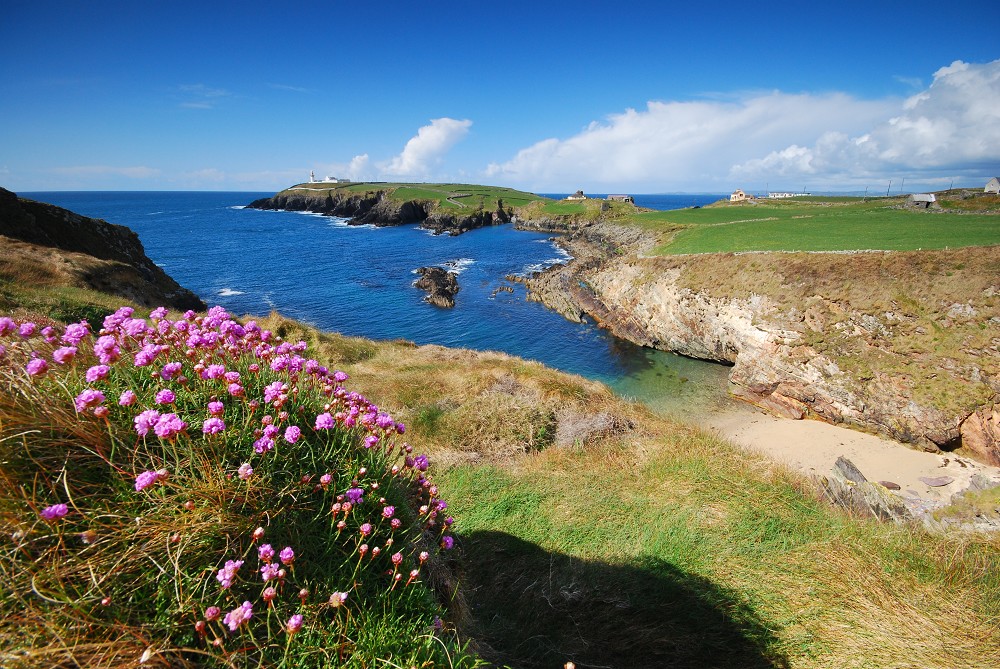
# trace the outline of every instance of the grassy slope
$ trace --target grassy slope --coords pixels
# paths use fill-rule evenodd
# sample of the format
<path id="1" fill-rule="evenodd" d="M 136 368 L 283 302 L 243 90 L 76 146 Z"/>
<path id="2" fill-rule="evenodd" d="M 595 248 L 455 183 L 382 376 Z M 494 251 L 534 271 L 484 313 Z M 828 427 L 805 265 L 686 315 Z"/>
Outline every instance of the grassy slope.
<path id="1" fill-rule="evenodd" d="M 343 184 L 314 184 L 304 183 L 287 190 L 293 193 L 308 190 L 324 196 L 342 193 L 368 193 L 380 190 L 388 190 L 392 198 L 401 201 L 419 200 L 433 202 L 443 209 L 457 211 L 483 209 L 491 210 L 496 209 L 498 201 L 502 201 L 505 207 L 519 207 L 543 199 L 533 194 L 508 188 L 462 184 L 394 183 L 368 182 L 355 182 Z"/>
<path id="2" fill-rule="evenodd" d="M 1000 244 L 1000 199 L 984 197 L 971 200 L 942 199 L 943 212 L 900 208 L 904 198 L 883 199 L 864 201 L 859 198 L 803 198 L 735 204 L 723 203 L 703 208 L 664 212 L 645 212 L 632 219 L 646 229 L 662 235 L 663 242 L 657 249 L 658 254 L 679 254 L 754 251 L 783 251 L 896 250 L 938 249 Z"/>

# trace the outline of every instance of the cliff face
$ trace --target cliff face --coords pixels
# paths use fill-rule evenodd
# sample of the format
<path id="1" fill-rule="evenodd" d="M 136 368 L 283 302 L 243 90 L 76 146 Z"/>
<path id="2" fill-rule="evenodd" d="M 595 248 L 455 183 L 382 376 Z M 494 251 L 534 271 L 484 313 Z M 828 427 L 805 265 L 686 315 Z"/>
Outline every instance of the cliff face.
<path id="1" fill-rule="evenodd" d="M 125 297 L 146 306 L 167 306 L 183 310 L 189 309 L 202 310 L 207 307 L 195 294 L 179 285 L 148 257 L 136 233 L 126 227 L 83 216 L 56 206 L 16 197 L 14 193 L 0 188 L 0 236 L 4 237 L 5 262 L 10 266 L 27 267 L 33 275 L 52 282 L 64 282 Z"/>
<path id="2" fill-rule="evenodd" d="M 305 211 L 347 218 L 350 225 L 375 225 L 381 227 L 418 223 L 438 234 L 444 233 L 459 234 L 476 228 L 510 222 L 512 214 L 500 203 L 495 212 L 477 209 L 466 212 L 459 210 L 442 211 L 432 203 L 414 200 L 400 202 L 390 197 L 388 191 L 379 190 L 365 193 L 314 194 L 302 191 L 298 192 L 285 191 L 270 198 L 259 199 L 246 206 L 252 208 L 270 210 Z"/>
<path id="3" fill-rule="evenodd" d="M 576 320 L 587 314 L 618 336 L 639 344 L 732 365 L 731 392 L 777 414 L 795 418 L 811 417 L 872 431 L 929 450 L 963 447 L 983 461 L 1000 465 L 1000 248 L 909 253 L 716 255 L 652 258 L 635 253 L 636 245 L 618 245 L 614 231 L 598 226 L 575 233 L 565 244 L 577 260 L 527 281 L 534 297 Z"/>

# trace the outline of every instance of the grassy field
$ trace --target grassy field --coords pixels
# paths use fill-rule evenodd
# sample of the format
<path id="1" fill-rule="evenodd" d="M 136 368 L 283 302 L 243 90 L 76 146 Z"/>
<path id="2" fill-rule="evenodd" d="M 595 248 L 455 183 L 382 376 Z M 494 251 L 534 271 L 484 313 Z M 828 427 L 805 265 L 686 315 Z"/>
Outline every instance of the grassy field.
<path id="1" fill-rule="evenodd" d="M 509 188 L 460 184 L 401 183 L 366 182 L 353 182 L 342 184 L 305 183 L 295 186 L 293 191 L 310 190 L 322 195 L 342 193 L 368 193 L 380 190 L 388 190 L 394 199 L 402 201 L 416 200 L 435 203 L 442 209 L 457 211 L 483 209 L 491 210 L 497 208 L 497 201 L 502 201 L 505 207 L 519 208 L 532 202 L 545 200 L 537 195 Z"/>
<path id="2" fill-rule="evenodd" d="M 983 211 L 983 205 L 998 206 L 978 199 L 978 210 L 963 200 L 942 200 L 943 212 L 902 208 L 903 198 L 864 200 L 860 198 L 796 198 L 792 200 L 763 201 L 736 204 L 722 203 L 704 208 L 662 212 L 643 212 L 633 219 L 646 229 L 661 235 L 662 243 L 656 250 L 659 255 L 757 251 L 916 250 L 951 248 L 1000 244 L 1000 213 L 958 213 L 962 211 Z"/>
<path id="3" fill-rule="evenodd" d="M 995 637 L 1000 619 L 1000 538 L 929 535 L 919 528 L 887 525 L 848 516 L 819 502 L 806 480 L 689 426 L 666 420 L 612 395 L 604 386 L 509 356 L 343 337 L 274 315 L 259 323 L 290 343 L 303 340 L 319 362 L 351 374 L 350 385 L 406 425 L 406 441 L 431 455 L 434 477 L 456 520 L 457 545 L 451 563 L 461 577 L 451 605 L 460 644 L 500 665 L 555 668 L 573 660 L 579 666 L 642 667 L 979 667 L 1000 665 Z M 96 487 L 81 508 L 108 508 L 101 531 L 120 517 L 149 516 L 150 522 L 130 532 L 171 559 L 160 570 L 129 568 L 126 574 L 136 591 L 162 593 L 147 612 L 135 603 L 102 609 L 88 600 L 66 608 L 33 593 L 17 568 L 28 567 L 49 599 L 88 588 L 92 574 L 100 574 L 102 587 L 116 587 L 119 578 L 107 563 L 115 537 L 102 535 L 97 551 L 68 538 L 30 566 L 13 553 L 0 573 L 5 588 L 16 584 L 19 600 L 7 604 L 32 615 L 8 616 L 0 648 L 24 651 L 17 663 L 9 653 L 0 664 L 43 664 L 65 651 L 115 664 L 139 655 L 169 625 L 173 566 L 187 564 L 167 541 L 180 532 L 180 547 L 210 565 L 221 544 L 188 543 L 188 531 L 210 537 L 218 503 L 232 480 L 178 472 L 146 500 L 119 486 L 105 499 Z M 344 636 L 337 611 L 314 605 L 310 596 L 298 660 L 330 666 L 383 666 L 376 657 L 409 666 L 399 644 L 400 634 L 421 636 L 420 625 L 398 617 L 426 613 L 427 608 L 388 609 L 389 618 Z M 99 321 L 108 299 L 84 291 L 38 294 L 7 288 L 2 311 L 22 318 L 62 315 Z M 8 486 L 0 510 L 6 529 L 26 509 L 19 496 L 60 497 L 62 487 L 49 480 L 63 465 L 41 458 L 35 470 L 10 470 L 11 479 L 34 478 L 46 485 Z M 350 610 L 360 625 L 364 615 L 381 616 L 377 597 L 379 577 L 373 570 Z M 65 424 L 54 442 L 47 437 L 35 447 L 101 442 L 107 430 L 70 430 Z M 309 547 L 293 513 L 312 514 L 305 495 L 280 516 L 279 531 Z M 197 594 L 215 593 L 215 572 L 193 561 L 181 591 L 205 580 Z M 281 657 L 286 633 L 279 623 L 256 643 Z M 24 408 L 13 421 L 9 406 L 0 416 L 6 435 L 24 434 Z M 235 544 L 254 521 L 225 511 Z M 238 653 L 218 658 L 219 666 L 252 664 L 256 657 Z M 241 504 L 271 504 L 264 486 L 253 497 L 237 496 Z M 253 461 L 265 481 L 288 473 Z M 281 592 L 284 615 L 296 610 L 296 598 Z M 462 663 L 453 649 L 452 661 L 437 657 L 428 667 Z M 413 658 L 429 658 L 434 650 L 418 643 Z M 182 501 L 196 499 L 198 511 L 187 518 Z M 63 570 L 57 583 L 45 569 L 51 564 Z M 320 652 L 321 648 L 352 649 L 356 655 Z M 238 456 L 225 459 L 227 471 L 239 464 Z M 200 647 L 194 631 L 181 639 Z M 152 663 L 182 656 L 154 654 Z M 74 468 L 61 475 L 78 485 Z M 128 602 L 122 589 L 111 600 Z M 121 642 L 111 632 L 129 630 Z M 135 566 L 151 564 L 137 554 Z M 333 470 L 352 473 L 354 464 Z"/>

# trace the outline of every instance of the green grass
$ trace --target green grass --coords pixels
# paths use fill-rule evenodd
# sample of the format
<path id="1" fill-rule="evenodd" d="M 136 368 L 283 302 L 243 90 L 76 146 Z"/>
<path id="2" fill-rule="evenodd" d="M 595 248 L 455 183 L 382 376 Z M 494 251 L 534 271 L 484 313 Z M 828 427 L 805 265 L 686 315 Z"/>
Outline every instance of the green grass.
<path id="1" fill-rule="evenodd" d="M 357 193 L 371 193 L 382 190 L 388 192 L 390 197 L 402 202 L 415 200 L 425 202 L 431 202 L 442 209 L 458 212 L 464 210 L 474 211 L 480 209 L 494 210 L 501 201 L 506 208 L 517 208 L 545 199 L 533 194 L 509 188 L 460 184 L 358 182 L 343 184 L 300 184 L 294 188 L 299 189 L 303 188 L 314 191 L 319 194 L 334 194 L 338 192 Z"/>

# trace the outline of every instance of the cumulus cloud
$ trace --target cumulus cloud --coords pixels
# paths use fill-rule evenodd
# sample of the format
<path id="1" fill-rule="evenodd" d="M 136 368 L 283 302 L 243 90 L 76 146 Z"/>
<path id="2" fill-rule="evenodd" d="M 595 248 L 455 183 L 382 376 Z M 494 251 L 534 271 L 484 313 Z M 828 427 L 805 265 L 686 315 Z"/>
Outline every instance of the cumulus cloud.
<path id="1" fill-rule="evenodd" d="M 726 99 L 687 101 L 651 101 L 641 110 L 629 109 L 592 124 L 567 139 L 549 138 L 523 149 L 508 161 L 488 165 L 486 178 L 537 189 L 572 190 L 577 188 L 606 189 L 694 190 L 783 183 L 830 189 L 854 188 L 873 178 L 910 174 L 949 176 L 995 171 L 1000 161 L 1000 60 L 978 65 L 958 61 L 937 71 L 930 86 L 909 98 L 864 100 L 842 93 L 813 94 L 749 93 Z"/>
<path id="2" fill-rule="evenodd" d="M 415 136 L 408 141 L 402 152 L 381 166 L 382 171 L 390 175 L 421 176 L 427 174 L 429 170 L 449 149 L 466 136 L 472 124 L 472 120 L 458 120 L 445 117 L 431 120 L 430 124 L 420 128 Z"/>
<path id="3" fill-rule="evenodd" d="M 366 153 L 354 157 L 347 166 L 346 173 L 347 178 L 354 180 L 361 180 L 365 178 L 368 172 L 369 166 L 369 155 Z"/>
<path id="4" fill-rule="evenodd" d="M 963 176 L 975 177 L 995 170 L 1000 163 L 1000 60 L 985 64 L 971 64 L 957 61 L 936 71 L 931 86 L 902 102 L 893 112 L 862 134 L 824 133 L 812 146 L 791 145 L 733 166 L 732 175 L 756 178 L 768 174 L 819 175 L 838 184 L 859 184 L 868 179 L 895 175 L 908 176 L 934 181 Z"/>
<path id="5" fill-rule="evenodd" d="M 487 176 L 541 188 L 612 187 L 619 186 L 679 189 L 712 186 L 721 177 L 725 177 L 734 163 L 749 160 L 793 139 L 803 142 L 816 138 L 820 128 L 840 128 L 846 132 L 858 132 L 888 112 L 889 106 L 885 101 L 862 101 L 843 94 L 812 95 L 772 92 L 747 95 L 735 99 L 674 102 L 652 101 L 641 111 L 631 109 L 610 116 L 603 122 L 594 122 L 578 134 L 567 139 L 546 139 L 518 152 L 510 161 L 489 165 Z"/>

